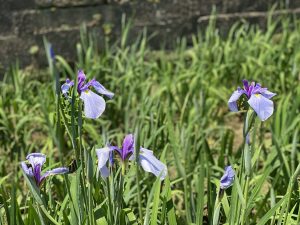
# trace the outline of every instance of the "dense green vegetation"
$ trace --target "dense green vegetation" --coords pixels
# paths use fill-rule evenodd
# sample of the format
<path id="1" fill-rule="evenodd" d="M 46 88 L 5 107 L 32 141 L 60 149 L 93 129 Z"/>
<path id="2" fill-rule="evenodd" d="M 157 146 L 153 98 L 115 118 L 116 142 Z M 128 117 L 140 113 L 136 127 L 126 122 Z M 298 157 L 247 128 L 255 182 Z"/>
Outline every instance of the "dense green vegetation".
<path id="1" fill-rule="evenodd" d="M 213 20 L 205 32 L 193 37 L 191 47 L 183 38 L 172 52 L 152 51 L 147 45 L 147 35 L 142 35 L 130 46 L 126 45 L 129 29 L 125 25 L 120 41 L 113 45 L 107 44 L 104 50 L 98 52 L 95 36 L 81 32 L 81 43 L 76 46 L 78 57 L 76 65 L 71 67 L 60 55 L 52 62 L 48 51 L 49 71 L 20 70 L 15 66 L 8 70 L 0 86 L 0 224 L 163 224 L 213 224 L 213 217 L 219 216 L 219 224 L 300 224 L 300 189 L 299 176 L 300 148 L 299 141 L 300 115 L 300 21 L 282 18 L 275 21 L 269 21 L 266 31 L 240 22 L 233 26 L 226 38 L 219 36 Z M 143 172 L 134 162 L 128 165 L 124 179 L 124 190 L 120 189 L 120 170 L 117 166 L 113 168 L 114 173 L 107 179 L 103 179 L 98 175 L 95 148 L 103 147 L 108 141 L 119 146 L 127 133 L 136 134 L 137 144 L 153 150 L 155 155 L 167 164 L 169 176 L 162 182 L 151 174 Z M 265 123 L 256 119 L 251 134 L 251 171 L 249 183 L 246 182 L 243 159 L 244 138 L 243 127 L 245 112 L 230 113 L 227 106 L 228 99 L 244 78 L 259 82 L 277 95 L 273 99 L 275 106 L 274 114 Z M 71 107 L 61 94 L 57 95 L 55 87 L 62 84 L 67 77 L 75 79 L 79 68 L 83 69 L 89 78 L 95 77 L 108 89 L 115 93 L 115 97 L 108 101 L 104 114 L 96 120 L 81 118 L 80 109 Z M 29 152 L 41 152 L 47 155 L 46 169 L 69 164 L 77 157 L 81 159 L 77 170 L 71 174 L 54 176 L 46 180 L 39 191 L 22 172 L 20 164 Z M 237 174 L 234 185 L 226 190 L 220 204 L 216 201 L 224 167 L 232 164 Z M 45 40 L 45 48 L 50 48 Z"/>

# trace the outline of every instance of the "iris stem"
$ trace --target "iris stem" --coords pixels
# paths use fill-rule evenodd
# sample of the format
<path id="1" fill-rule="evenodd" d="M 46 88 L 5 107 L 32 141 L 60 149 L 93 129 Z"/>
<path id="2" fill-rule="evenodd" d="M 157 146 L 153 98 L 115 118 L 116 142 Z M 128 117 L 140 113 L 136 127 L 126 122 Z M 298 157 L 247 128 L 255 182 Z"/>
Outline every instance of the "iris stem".
<path id="1" fill-rule="evenodd" d="M 110 182 L 108 177 L 105 182 L 106 184 L 107 191 L 108 201 L 108 208 L 109 214 L 108 212 L 109 220 L 109 224 L 112 224 L 113 222 L 113 209 L 111 196 L 110 187 Z"/>
<path id="2" fill-rule="evenodd" d="M 244 172 L 246 177 L 246 181 L 244 187 L 244 193 L 243 193 L 245 201 L 245 205 L 242 209 L 241 224 L 246 224 L 247 224 L 247 220 L 246 223 L 243 221 L 247 218 L 246 216 L 248 195 L 250 178 L 251 178 L 251 157 L 252 159 L 251 152 L 251 147 L 249 142 L 250 136 L 249 138 L 251 128 L 255 120 L 255 114 L 253 110 L 249 109 L 247 112 L 246 117 L 244 123 L 244 127 L 243 131 L 244 139 L 243 160 Z"/>
<path id="3" fill-rule="evenodd" d="M 221 205 L 221 201 L 220 197 L 222 198 L 222 196 L 218 196 L 220 195 L 218 194 L 222 191 L 220 189 L 220 192 L 218 192 L 216 197 L 214 209 L 213 220 L 213 225 L 217 225 L 219 224 L 219 220 Z"/>
<path id="4" fill-rule="evenodd" d="M 86 183 L 87 177 L 85 171 L 86 173 L 86 169 L 87 163 L 84 156 L 85 155 L 84 153 L 85 149 L 82 146 L 82 125 L 83 121 L 82 116 L 82 104 L 80 100 L 78 103 L 78 128 L 79 144 L 78 144 L 81 167 L 82 167 L 81 174 L 81 184 L 83 195 L 84 202 L 86 207 L 85 208 L 86 212 L 89 213 L 90 211 L 88 202 L 87 191 Z"/>
<path id="5" fill-rule="evenodd" d="M 122 165 L 122 172 L 121 177 L 125 176 L 126 168 L 126 162 L 123 162 Z"/>
<path id="6" fill-rule="evenodd" d="M 135 132 L 135 142 L 134 140 L 135 146 L 135 160 L 136 178 L 137 186 L 138 208 L 140 224 L 142 224 L 144 223 L 143 219 L 142 204 L 141 196 L 140 181 L 140 173 L 138 164 L 139 154 L 140 148 L 139 150 L 140 142 L 139 131 L 139 127 L 136 127 Z"/>
<path id="7" fill-rule="evenodd" d="M 89 208 L 89 220 L 91 225 L 95 224 L 94 223 L 93 212 L 93 208 L 92 193 L 92 186 L 90 182 L 88 185 L 88 192 Z"/>
<path id="8" fill-rule="evenodd" d="M 246 218 L 246 222 L 244 222 L 246 217 L 246 213 L 247 209 L 246 211 L 247 206 L 248 196 L 249 185 L 250 177 L 248 176 L 246 176 L 246 181 L 245 185 L 244 194 L 245 206 L 242 211 L 241 224 L 248 224 L 247 220 Z"/>
<path id="9" fill-rule="evenodd" d="M 118 222 L 118 223 L 115 224 L 121 224 L 120 217 L 121 219 L 121 213 L 123 205 L 123 187 L 124 181 L 123 170 L 125 173 L 125 167 L 126 169 L 124 162 L 122 165 L 122 173 L 120 175 L 118 191 L 118 197 L 117 201 L 118 199 L 117 211 L 116 216 L 117 214 L 116 218 Z"/>

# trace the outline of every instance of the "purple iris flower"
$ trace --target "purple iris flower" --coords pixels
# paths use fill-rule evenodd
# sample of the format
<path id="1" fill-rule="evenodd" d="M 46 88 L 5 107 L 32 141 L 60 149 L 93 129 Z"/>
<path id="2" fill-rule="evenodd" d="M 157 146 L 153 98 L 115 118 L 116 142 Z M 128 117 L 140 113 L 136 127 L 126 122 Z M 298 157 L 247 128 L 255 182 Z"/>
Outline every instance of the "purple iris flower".
<path id="1" fill-rule="evenodd" d="M 128 159 L 130 161 L 135 160 L 134 149 L 134 137 L 131 133 L 125 137 L 121 149 L 116 146 L 108 146 L 100 149 L 96 149 L 96 153 L 98 158 L 98 169 L 102 177 L 105 178 L 109 176 L 109 171 L 106 164 L 108 160 L 112 157 L 111 154 L 116 153 L 120 156 L 121 161 L 124 162 Z M 165 179 L 167 172 L 167 167 L 153 155 L 153 151 L 141 147 L 140 149 L 139 158 L 138 162 L 146 172 L 153 173 L 156 177 L 160 177 L 161 180 Z"/>
<path id="2" fill-rule="evenodd" d="M 226 189 L 232 185 L 234 181 L 235 175 L 235 173 L 232 167 L 233 166 L 228 166 L 226 167 L 225 168 L 225 172 L 223 176 L 221 177 L 220 182 L 220 188 L 222 189 Z"/>
<path id="3" fill-rule="evenodd" d="M 134 136 L 131 134 L 127 134 L 129 135 L 126 135 L 123 141 L 122 148 L 119 149 L 117 146 L 112 146 L 111 148 L 115 149 L 121 158 L 124 162 L 129 156 L 133 154 L 134 150 Z"/>
<path id="4" fill-rule="evenodd" d="M 80 96 L 80 98 L 84 103 L 84 113 L 87 118 L 96 119 L 101 116 L 101 115 L 104 111 L 106 106 L 105 100 L 100 96 L 91 91 L 90 88 L 93 87 L 98 93 L 106 96 L 110 98 L 114 97 L 114 93 L 113 93 L 109 91 L 102 85 L 97 81 L 93 79 L 88 82 L 84 82 L 86 81 L 86 77 L 83 71 L 79 69 L 78 73 L 77 80 L 78 78 L 77 91 Z M 66 97 L 69 90 L 74 84 L 74 82 L 67 79 L 65 85 L 64 83 L 61 87 L 62 92 Z"/>
<path id="5" fill-rule="evenodd" d="M 26 159 L 30 164 L 30 166 L 26 166 L 28 165 L 24 162 L 25 161 L 21 162 L 21 166 L 23 170 L 28 176 L 33 177 L 38 187 L 39 186 L 40 186 L 45 179 L 47 177 L 51 175 L 64 174 L 69 172 L 69 169 L 65 167 L 61 167 L 50 170 L 42 174 L 41 169 L 46 160 L 46 156 L 44 154 L 40 153 L 32 153 L 28 155 L 27 155 Z"/>
<path id="6" fill-rule="evenodd" d="M 263 88 L 259 83 L 251 82 L 250 86 L 248 80 L 243 80 L 243 84 L 244 88 L 242 90 L 240 87 L 233 93 L 228 102 L 228 105 L 231 111 L 237 112 L 238 110 L 237 102 L 239 98 L 243 95 L 247 96 L 248 102 L 247 100 L 248 103 L 253 109 L 261 120 L 264 121 L 270 117 L 273 113 L 274 109 L 273 103 L 270 99 L 276 95 L 276 94 L 271 92 L 266 89 L 268 88 Z"/>

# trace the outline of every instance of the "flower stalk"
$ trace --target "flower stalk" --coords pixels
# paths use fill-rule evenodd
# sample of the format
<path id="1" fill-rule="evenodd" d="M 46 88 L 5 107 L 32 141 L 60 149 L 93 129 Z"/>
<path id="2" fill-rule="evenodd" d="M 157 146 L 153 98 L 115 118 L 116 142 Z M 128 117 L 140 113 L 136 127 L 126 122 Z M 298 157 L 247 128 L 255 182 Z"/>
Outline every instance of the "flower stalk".
<path id="1" fill-rule="evenodd" d="M 246 209 L 247 205 L 250 179 L 251 179 L 251 161 L 252 157 L 251 150 L 250 135 L 251 129 L 256 118 L 256 117 L 263 121 L 267 120 L 274 112 L 274 105 L 272 99 L 276 94 L 271 92 L 266 88 L 261 86 L 261 84 L 253 82 L 248 82 L 247 80 L 243 80 L 243 88 L 238 87 L 233 93 L 228 101 L 228 106 L 231 111 L 235 112 L 246 109 L 247 113 L 245 118 L 243 130 L 244 144 L 242 161 L 242 165 L 244 172 L 246 180 L 244 183 L 243 193 L 245 201 L 245 207 L 242 208 L 241 224 L 245 224 L 245 219 L 247 225 L 247 220 Z M 241 175 L 240 180 L 241 182 L 243 178 Z"/>

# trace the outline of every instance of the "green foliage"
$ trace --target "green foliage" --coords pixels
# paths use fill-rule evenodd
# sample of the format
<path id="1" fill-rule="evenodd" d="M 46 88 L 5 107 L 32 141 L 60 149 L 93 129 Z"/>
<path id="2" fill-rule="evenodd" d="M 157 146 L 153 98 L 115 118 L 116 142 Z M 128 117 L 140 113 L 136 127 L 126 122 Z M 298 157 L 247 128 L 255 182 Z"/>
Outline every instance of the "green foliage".
<path id="1" fill-rule="evenodd" d="M 63 57 L 57 55 L 54 63 L 47 52 L 50 70 L 46 72 L 19 70 L 16 65 L 9 70 L 0 85 L 0 224 L 193 224 L 213 224 L 213 219 L 221 224 L 300 224 L 300 203 L 299 170 L 300 155 L 299 151 L 300 67 L 300 24 L 298 20 L 279 19 L 269 22 L 265 31 L 245 23 L 236 23 L 225 39 L 220 36 L 212 21 L 205 32 L 193 37 L 189 46 L 186 39 L 180 40 L 176 49 L 170 52 L 149 50 L 146 32 L 140 35 L 133 44 L 126 45 L 130 33 L 129 26 L 124 26 L 120 43 L 106 45 L 102 51 L 97 50 L 97 38 L 83 30 L 81 34 L 81 43 L 77 45 L 78 61 L 74 67 L 68 64 Z M 121 171 L 114 167 L 112 176 L 105 180 L 97 174 L 95 148 L 102 147 L 108 142 L 119 144 L 126 133 L 136 133 L 138 145 L 154 150 L 155 155 L 168 165 L 169 175 L 163 182 L 139 169 L 135 163 L 128 165 L 125 176 L 121 177 Z M 227 100 L 244 78 L 257 81 L 278 95 L 274 97 L 275 114 L 264 123 L 255 120 L 252 132 L 251 162 L 246 165 L 251 172 L 250 180 L 243 168 L 243 145 L 243 113 L 230 113 L 227 107 Z M 82 119 L 81 104 L 72 94 L 71 102 L 65 100 L 57 90 L 66 78 L 74 79 L 78 68 L 83 68 L 89 78 L 95 77 L 109 90 L 115 92 L 115 97 L 107 102 L 106 110 L 99 120 Z M 39 192 L 25 175 L 25 181 L 18 163 L 30 152 L 42 152 L 48 155 L 47 165 L 52 165 L 56 162 L 66 166 L 76 158 L 79 168 L 74 173 L 49 179 Z M 218 193 L 219 182 L 224 166 L 233 164 L 238 177 L 233 186 L 228 189 L 219 203 L 215 204 Z M 49 43 L 45 42 L 45 48 L 49 49 Z"/>

